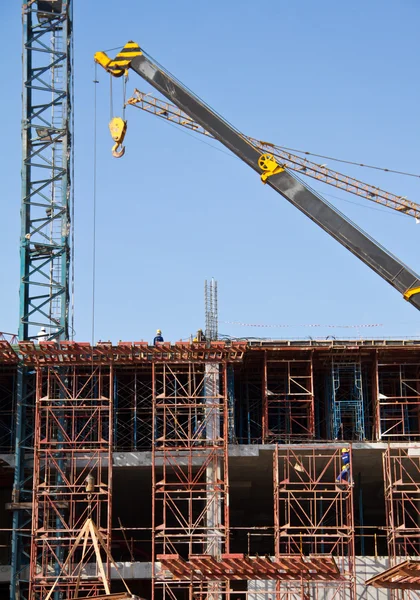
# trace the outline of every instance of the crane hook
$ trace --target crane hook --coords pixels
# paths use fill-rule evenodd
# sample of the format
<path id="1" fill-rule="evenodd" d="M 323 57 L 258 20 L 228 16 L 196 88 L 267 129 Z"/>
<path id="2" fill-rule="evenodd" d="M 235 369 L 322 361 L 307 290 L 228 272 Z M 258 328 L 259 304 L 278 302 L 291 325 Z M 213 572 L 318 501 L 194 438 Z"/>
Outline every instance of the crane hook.
<path id="1" fill-rule="evenodd" d="M 125 153 L 125 146 L 123 146 L 118 143 L 116 143 L 112 148 L 112 155 L 116 158 L 121 158 Z M 118 150 L 119 146 L 121 148 Z"/>
<path id="2" fill-rule="evenodd" d="M 109 124 L 109 128 L 111 135 L 112 139 L 116 142 L 112 148 L 112 153 L 114 157 L 119 158 L 123 156 L 125 152 L 125 147 L 121 144 L 123 143 L 127 128 L 127 121 L 126 121 L 119 117 L 114 117 Z"/>

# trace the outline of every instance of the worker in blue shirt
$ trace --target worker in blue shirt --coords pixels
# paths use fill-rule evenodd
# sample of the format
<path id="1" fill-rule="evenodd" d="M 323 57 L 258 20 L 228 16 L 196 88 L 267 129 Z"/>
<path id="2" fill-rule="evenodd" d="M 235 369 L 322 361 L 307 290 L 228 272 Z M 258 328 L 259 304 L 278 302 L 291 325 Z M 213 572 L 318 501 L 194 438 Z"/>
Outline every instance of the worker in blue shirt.
<path id="1" fill-rule="evenodd" d="M 342 465 L 342 469 L 336 480 L 336 483 L 343 483 L 345 482 L 350 483 L 350 452 L 348 448 L 343 448 L 341 456 Z"/>
<path id="2" fill-rule="evenodd" d="M 162 333 L 160 329 L 158 329 L 156 333 L 156 335 L 153 341 L 153 345 L 156 345 L 156 342 L 163 342 L 164 340 L 162 336 Z"/>

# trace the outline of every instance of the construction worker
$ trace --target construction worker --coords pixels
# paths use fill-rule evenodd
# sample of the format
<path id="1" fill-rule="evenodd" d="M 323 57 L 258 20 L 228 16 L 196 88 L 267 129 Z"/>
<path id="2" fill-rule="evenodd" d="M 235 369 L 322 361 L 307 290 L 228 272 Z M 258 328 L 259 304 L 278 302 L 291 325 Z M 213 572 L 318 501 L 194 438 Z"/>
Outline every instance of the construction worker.
<path id="1" fill-rule="evenodd" d="M 342 469 L 339 475 L 336 480 L 336 483 L 350 483 L 350 452 L 348 448 L 343 448 L 341 452 Z"/>
<path id="2" fill-rule="evenodd" d="M 157 329 L 156 335 L 153 341 L 153 345 L 156 345 L 157 342 L 163 342 L 164 340 L 162 336 L 162 333 L 160 329 Z"/>
<path id="3" fill-rule="evenodd" d="M 206 338 L 204 334 L 202 329 L 198 329 L 197 333 L 193 340 L 194 343 L 205 342 L 206 340 Z"/>
<path id="4" fill-rule="evenodd" d="M 48 339 L 48 335 L 45 327 L 41 327 L 40 331 L 37 333 L 37 337 L 38 343 L 44 341 L 45 341 Z"/>

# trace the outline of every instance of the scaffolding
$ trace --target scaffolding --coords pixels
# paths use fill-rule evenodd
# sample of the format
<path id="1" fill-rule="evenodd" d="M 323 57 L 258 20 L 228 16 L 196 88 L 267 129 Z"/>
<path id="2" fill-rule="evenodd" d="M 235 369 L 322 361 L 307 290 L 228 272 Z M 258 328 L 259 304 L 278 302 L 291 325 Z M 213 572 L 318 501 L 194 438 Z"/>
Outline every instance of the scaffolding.
<path id="1" fill-rule="evenodd" d="M 0 453 L 11 453 L 14 448 L 15 415 L 16 405 L 16 395 L 17 373 L 16 364 L 4 365 L 0 363 Z"/>
<path id="2" fill-rule="evenodd" d="M 250 444 L 283 442 L 287 443 L 308 442 L 312 440 L 338 439 L 362 441 L 369 438 L 373 430 L 375 439 L 413 441 L 420 437 L 420 363 L 405 361 L 401 357 L 396 361 L 391 351 L 376 365 L 375 355 L 364 366 L 350 355 L 347 363 L 340 355 L 336 360 L 331 355 L 319 357 L 314 350 L 275 351 L 264 349 L 248 353 L 243 364 L 228 367 L 229 422 L 228 443 Z M 151 363 L 129 365 L 117 362 L 114 371 L 114 389 L 113 442 L 115 451 L 137 451 L 150 450 L 152 446 L 152 376 Z M 373 416 L 375 429 L 371 428 Z"/>
<path id="3" fill-rule="evenodd" d="M 274 512 L 275 560 L 285 564 L 293 574 L 292 581 L 277 581 L 275 594 L 284 599 L 326 597 L 341 600 L 355 599 L 355 556 L 351 459 L 348 480 L 337 483 L 342 467 L 341 450 L 322 445 L 303 449 L 297 445 L 283 450 L 277 445 L 274 454 Z"/>
<path id="4" fill-rule="evenodd" d="M 227 581 L 216 568 L 220 560 L 229 550 L 228 455 L 227 447 L 228 433 L 228 386 L 227 371 L 228 363 L 241 360 L 243 344 L 226 347 L 224 343 L 212 342 L 205 351 L 206 344 L 183 345 L 185 352 L 176 360 L 169 352 L 160 364 L 153 364 L 153 401 L 152 500 L 153 504 L 152 525 L 153 583 L 152 598 L 176 598 L 181 592 L 191 597 L 215 597 L 226 591 Z M 201 569 L 207 575 L 197 576 Z M 212 575 L 210 564 L 216 569 Z M 196 352 L 195 347 L 201 347 L 201 352 Z"/>
<path id="5" fill-rule="evenodd" d="M 393 441 L 415 441 L 420 439 L 420 363 L 415 361 L 407 361 L 402 358 L 394 359 L 385 357 L 378 361 L 377 370 L 376 411 L 376 435 L 378 440 Z"/>
<path id="6" fill-rule="evenodd" d="M 235 426 L 236 440 L 241 444 L 261 443 L 262 439 L 262 407 L 263 387 L 263 380 L 262 373 L 263 369 L 262 356 L 258 361 L 255 356 L 250 359 L 245 358 L 244 363 L 241 367 L 240 372 L 235 372 L 235 390 L 237 393 L 237 399 L 235 412 L 235 416 L 236 428 Z"/>
<path id="7" fill-rule="evenodd" d="M 361 361 L 351 357 L 347 360 L 341 359 L 337 361 L 333 359 L 331 365 L 331 437 L 335 440 L 357 440 L 361 441 L 366 438 L 365 425 L 365 410 L 363 393 Z"/>
<path id="8" fill-rule="evenodd" d="M 13 527 L 11 543 L 11 574 L 10 599 L 15 600 L 19 593 L 22 600 L 26 600 L 29 584 L 29 572 L 31 536 L 33 476 L 33 469 L 30 463 L 33 452 L 35 397 L 35 374 L 33 369 L 17 361 L 17 355 L 15 354 L 17 371 L 16 376 L 16 412 L 14 420 L 15 452 L 14 451 L 15 464 L 12 494 L 10 507 L 13 511 Z M 14 353 L 11 347 L 10 351 Z"/>
<path id="9" fill-rule="evenodd" d="M 405 563 L 408 558 L 418 560 L 420 556 L 420 455 L 417 449 L 412 450 L 388 447 L 383 456 L 383 468 L 387 531 L 388 553 L 391 568 Z M 401 589 L 391 589 L 392 600 L 408 600 L 418 598 L 418 591 L 410 591 L 410 583 L 401 585 Z M 417 590 L 420 585 L 420 575 L 417 579 Z"/>
<path id="10" fill-rule="evenodd" d="M 20 349 L 27 363 L 33 363 L 36 374 L 36 393 L 31 541 L 29 572 L 29 596 L 31 600 L 44 599 L 55 583 L 54 597 L 73 598 L 80 575 L 81 554 L 88 565 L 82 574 L 79 591 L 83 596 L 103 592 L 104 588 L 102 576 L 94 559 L 95 551 L 93 539 L 68 560 L 70 550 L 89 518 L 98 528 L 106 546 L 110 551 L 111 537 L 112 486 L 112 420 L 113 366 L 109 364 L 94 364 L 94 351 L 87 343 L 80 354 L 77 344 L 45 342 L 36 347 L 31 343 L 20 342 Z M 109 559 L 106 563 L 106 576 L 109 582 Z M 92 364 L 85 360 L 90 357 Z"/>
<path id="11" fill-rule="evenodd" d="M 150 365 L 136 365 L 135 367 L 125 368 L 114 367 L 114 409 L 113 422 L 114 432 L 113 437 L 114 451 L 151 451 L 153 434 L 152 403 L 153 386 L 152 379 L 152 370 Z"/>
<path id="12" fill-rule="evenodd" d="M 264 443 L 271 443 L 281 441 L 289 443 L 312 440 L 315 435 L 314 412 L 313 373 L 312 353 L 301 353 L 297 356 L 287 356 L 266 352 L 264 354 L 263 387 L 263 416 L 262 427 Z"/>
<path id="13" fill-rule="evenodd" d="M 332 350 L 252 348 L 245 342 L 160 343 L 153 347 L 144 342 L 91 345 L 56 341 L 19 342 L 19 352 L 6 341 L 0 341 L 0 386 L 5 387 L 3 418 L 6 448 L 10 436 L 9 419 L 20 367 L 26 370 L 25 437 L 16 422 L 13 427 L 29 468 L 23 469 L 24 480 L 9 507 L 21 516 L 19 567 L 17 593 L 26 598 L 30 579 L 30 600 L 44 598 L 61 572 L 56 596 L 73 598 L 80 564 L 80 550 L 67 565 L 68 554 L 88 517 L 97 524 L 106 544 L 110 545 L 112 496 L 111 451 L 151 451 L 153 483 L 138 530 L 148 529 L 140 540 L 148 554 L 152 536 L 153 600 L 233 599 L 254 600 L 354 600 L 354 542 L 353 489 L 360 493 L 360 479 L 336 482 L 343 466 L 340 445 L 286 437 L 275 405 L 292 392 L 303 388 L 304 402 L 313 403 L 314 393 L 323 398 L 327 373 L 332 380 Z M 420 456 L 413 444 L 399 444 L 403 449 L 390 447 L 384 457 L 384 470 L 388 544 L 392 570 L 374 577 L 376 587 L 393 585 L 393 600 L 411 600 L 403 575 L 420 569 Z M 402 361 L 402 351 L 370 351 L 363 360 L 364 386 L 370 372 L 373 408 L 378 394 L 388 395 L 397 386 L 416 389 L 414 352 Z M 103 591 L 91 545 L 79 580 L 87 595 Z M 270 485 L 272 447 L 232 450 L 229 478 L 227 443 L 260 443 L 267 423 L 274 437 L 265 436 L 265 443 L 276 443 L 274 454 L 274 505 Z M 381 486 L 382 470 L 376 467 L 366 495 Z M 253 502 L 259 502 L 264 526 L 255 526 Z M 153 524 L 149 530 L 148 505 L 152 494 Z M 36 450 L 32 469 L 31 438 L 34 430 Z M 369 503 L 384 521 L 383 507 Z M 259 455 L 254 468 L 244 457 Z M 401 570 L 398 590 L 393 569 Z M 140 456 L 129 464 L 147 465 Z M 232 487 L 231 512 L 229 516 L 229 480 Z M 323 418 L 328 417 L 328 406 L 321 408 Z M 267 389 L 276 396 L 272 407 Z M 36 382 L 36 396 L 33 402 L 32 382 Z M 117 498 L 124 511 L 126 499 Z M 348 389 L 355 376 L 347 376 Z M 125 471 L 119 471 L 118 478 L 125 479 Z M 363 476 L 371 464 L 362 466 Z M 336 362 L 343 364 L 341 352 Z M 32 521 L 27 521 L 33 506 Z M 32 410 L 36 404 L 35 423 Z"/>

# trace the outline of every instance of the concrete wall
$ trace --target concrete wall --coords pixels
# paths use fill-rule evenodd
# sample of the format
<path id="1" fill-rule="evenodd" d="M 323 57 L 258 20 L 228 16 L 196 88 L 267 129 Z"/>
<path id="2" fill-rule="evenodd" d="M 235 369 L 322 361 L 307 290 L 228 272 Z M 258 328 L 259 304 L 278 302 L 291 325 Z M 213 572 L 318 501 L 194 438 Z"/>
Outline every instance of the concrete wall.
<path id="1" fill-rule="evenodd" d="M 389 591 L 385 589 L 377 589 L 371 586 L 366 586 L 365 581 L 382 572 L 388 568 L 388 557 L 356 557 L 356 594 L 357 600 L 389 600 L 390 596 Z M 250 581 L 248 584 L 248 600 L 274 600 L 275 582 L 271 581 Z M 311 597 L 317 598 L 317 600 L 333 600 L 336 598 L 343 600 L 346 595 L 349 599 L 349 594 L 336 594 L 338 587 L 333 584 L 325 589 L 325 593 L 316 595 L 311 592 Z M 292 593 L 299 590 L 299 585 L 297 588 L 284 586 L 284 592 L 288 589 Z M 240 594 L 238 594 L 238 599 L 240 598 Z"/>
<path id="2" fill-rule="evenodd" d="M 356 580 L 357 600 L 389 600 L 390 596 L 388 590 L 378 589 L 365 585 L 365 581 L 382 572 L 388 568 L 388 557 L 356 557 Z M 119 575 L 114 567 L 111 568 L 111 578 L 116 581 L 122 576 L 125 580 L 151 579 L 152 571 L 152 566 L 150 562 L 118 562 Z M 275 588 L 275 582 L 271 581 L 250 581 L 248 584 L 248 600 L 264 600 L 273 599 L 273 595 Z M 0 566 L 0 582 L 10 582 L 10 566 Z M 325 593 L 323 598 L 318 595 L 317 600 L 334 600 L 334 593 L 337 589 L 337 586 L 332 585 L 330 590 Z M 95 567 L 93 564 L 91 568 L 87 567 L 85 570 L 86 574 L 93 574 Z M 237 594 L 238 599 L 242 600 L 244 595 L 239 592 Z M 342 595 L 339 600 L 343 600 Z M 236 598 L 235 593 L 232 597 Z"/>

